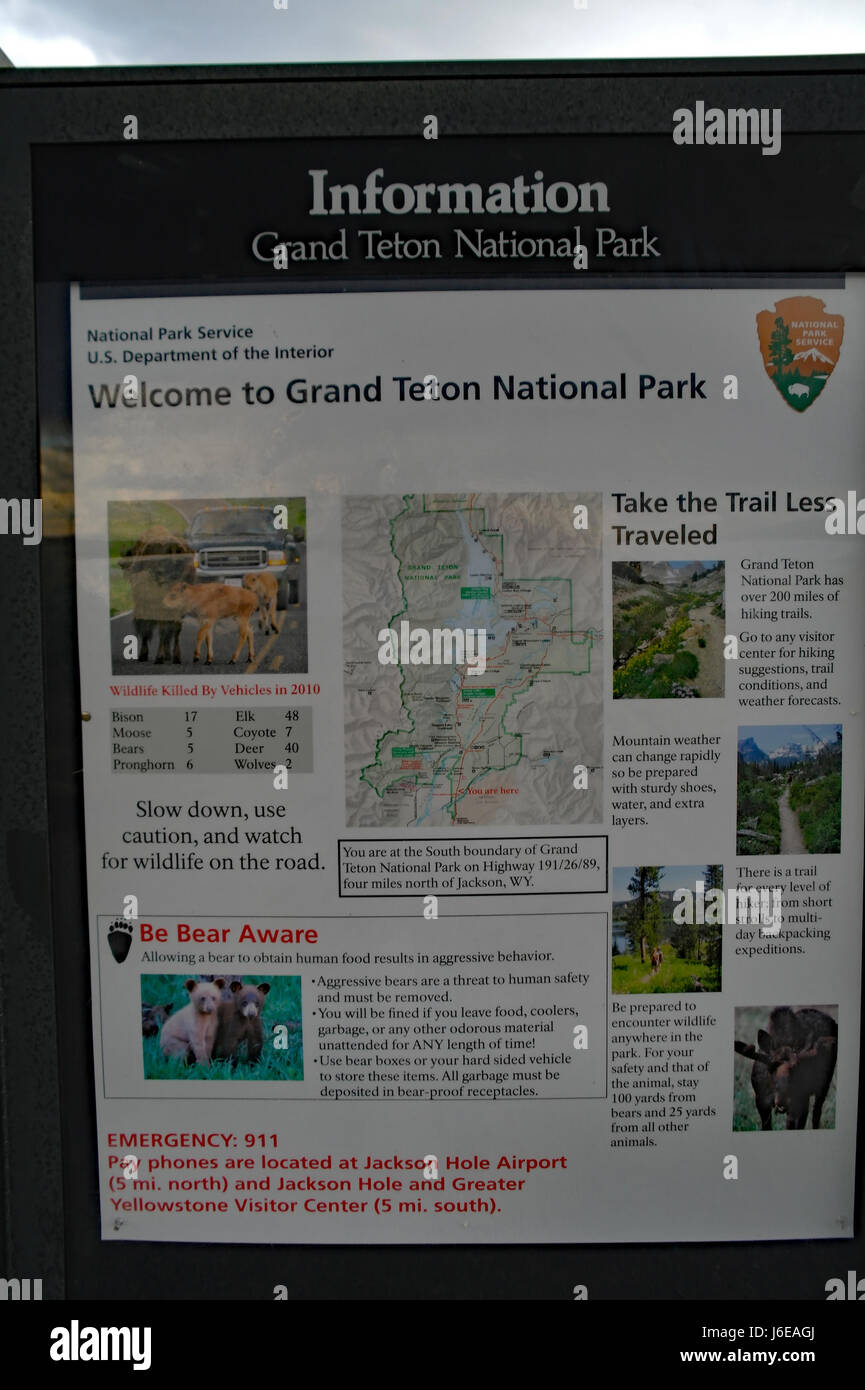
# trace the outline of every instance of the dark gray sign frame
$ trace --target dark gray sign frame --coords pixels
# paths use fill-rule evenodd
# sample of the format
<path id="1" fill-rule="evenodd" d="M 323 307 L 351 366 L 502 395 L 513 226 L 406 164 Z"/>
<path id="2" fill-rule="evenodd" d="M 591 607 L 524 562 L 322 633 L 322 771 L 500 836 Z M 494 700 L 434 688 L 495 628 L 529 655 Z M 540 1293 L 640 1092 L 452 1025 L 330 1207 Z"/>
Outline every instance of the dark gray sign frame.
<path id="1" fill-rule="evenodd" d="M 0 540 L 0 648 L 5 656 L 0 699 L 5 734 L 0 899 L 3 926 L 0 1180 L 5 1231 L 2 1275 L 42 1280 L 44 1298 L 269 1299 L 274 1285 L 286 1284 L 291 1299 L 569 1299 L 575 1283 L 588 1284 L 591 1298 L 823 1299 L 825 1280 L 852 1267 L 865 1272 L 860 1182 L 853 1241 L 689 1245 L 686 1230 L 670 1231 L 671 1245 L 516 1247 L 250 1247 L 99 1242 L 89 998 L 72 542 L 44 540 L 41 550 L 4 535 Z M 717 106 L 783 106 L 785 134 L 823 142 L 832 163 L 843 139 L 852 139 L 859 179 L 847 179 L 835 207 L 819 209 L 826 235 L 826 259 L 807 268 L 818 276 L 865 268 L 865 57 L 700 61 L 383 64 L 271 67 L 0 71 L 0 406 L 3 495 L 33 498 L 39 491 L 31 156 L 35 147 L 122 143 L 123 117 L 133 111 L 139 119 L 138 155 L 152 142 L 421 137 L 423 117 L 438 114 L 441 141 L 534 136 L 670 136 L 672 110 L 709 93 Z M 859 1151 L 862 1155 L 864 1091 L 860 1074 Z M 86 188 L 79 213 L 86 223 Z"/>

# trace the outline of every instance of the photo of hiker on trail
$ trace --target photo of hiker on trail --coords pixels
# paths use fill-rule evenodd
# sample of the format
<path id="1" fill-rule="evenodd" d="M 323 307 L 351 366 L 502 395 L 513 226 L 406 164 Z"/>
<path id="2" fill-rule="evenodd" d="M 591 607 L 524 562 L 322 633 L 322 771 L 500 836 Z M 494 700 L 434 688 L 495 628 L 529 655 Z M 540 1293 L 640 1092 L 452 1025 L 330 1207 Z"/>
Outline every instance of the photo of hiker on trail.
<path id="1" fill-rule="evenodd" d="M 842 725 L 805 725 L 740 726 L 738 733 L 737 801 L 737 855 L 839 853 L 841 848 L 841 799 Z"/>
<path id="2" fill-rule="evenodd" d="M 615 867 L 613 871 L 612 993 L 651 993 L 718 992 L 721 988 L 721 958 L 723 911 L 706 910 L 706 903 L 713 904 L 723 891 L 723 865 L 711 865 Z"/>

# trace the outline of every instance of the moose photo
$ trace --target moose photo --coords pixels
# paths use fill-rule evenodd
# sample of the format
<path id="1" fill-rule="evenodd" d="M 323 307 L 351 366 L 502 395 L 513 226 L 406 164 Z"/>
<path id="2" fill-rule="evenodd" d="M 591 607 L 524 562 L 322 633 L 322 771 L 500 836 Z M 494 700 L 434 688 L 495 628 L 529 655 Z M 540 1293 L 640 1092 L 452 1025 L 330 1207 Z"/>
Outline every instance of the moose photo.
<path id="1" fill-rule="evenodd" d="M 837 1051 L 837 1005 L 827 1006 L 804 1006 L 744 1007 L 735 1009 L 734 1131 L 806 1128 L 810 1113 L 812 1129 L 835 1129 L 835 1071 Z M 772 1123 L 775 1113 L 781 1118 L 781 1124 Z M 739 1058 L 751 1060 L 750 1069 Z"/>

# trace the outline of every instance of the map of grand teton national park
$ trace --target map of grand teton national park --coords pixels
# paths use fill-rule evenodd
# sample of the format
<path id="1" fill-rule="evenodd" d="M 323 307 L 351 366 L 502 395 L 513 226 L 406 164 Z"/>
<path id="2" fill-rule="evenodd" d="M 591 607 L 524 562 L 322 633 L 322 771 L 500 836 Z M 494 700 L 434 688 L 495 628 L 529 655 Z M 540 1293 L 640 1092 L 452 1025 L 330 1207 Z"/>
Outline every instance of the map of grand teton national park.
<path id="1" fill-rule="evenodd" d="M 602 692 L 601 626 L 601 547 L 598 527 L 575 528 L 576 509 L 584 505 L 590 517 L 600 513 L 600 497 L 593 494 L 418 494 L 346 498 L 343 519 L 344 680 L 348 826 L 445 827 L 456 825 L 580 824 L 597 822 L 601 814 Z M 407 638 L 432 634 L 431 653 L 436 656 L 435 633 L 485 633 L 485 663 L 472 667 L 462 651 L 447 656 L 448 641 L 437 651 L 443 662 L 425 661 L 424 641 L 382 657 L 384 629 Z M 575 788 L 577 765 L 588 768 L 587 786 Z"/>

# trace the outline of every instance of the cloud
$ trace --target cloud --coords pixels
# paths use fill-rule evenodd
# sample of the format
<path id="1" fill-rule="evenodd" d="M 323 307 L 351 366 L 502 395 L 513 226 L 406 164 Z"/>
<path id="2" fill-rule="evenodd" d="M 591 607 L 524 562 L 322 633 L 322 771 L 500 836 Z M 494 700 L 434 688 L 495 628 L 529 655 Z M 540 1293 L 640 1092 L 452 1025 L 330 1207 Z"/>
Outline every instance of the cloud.
<path id="1" fill-rule="evenodd" d="M 865 7 L 860 0 L 835 0 L 831 6 L 816 6 L 809 0 L 737 0 L 610 0 L 588 0 L 588 9 L 578 10 L 567 0 L 377 0 L 334 0 L 312 7 L 307 0 L 289 0 L 286 10 L 275 10 L 271 0 L 150 0 L 145 4 L 119 5 L 111 0 L 0 0 L 0 42 L 16 65 L 108 65 L 495 59 L 724 56 L 860 52 L 865 45 Z"/>
<path id="2" fill-rule="evenodd" d="M 79 39 L 69 36 L 37 36 L 24 34 L 13 28 L 0 26 L 0 46 L 15 67 L 50 67 L 55 68 L 98 66 L 98 60 L 93 50 Z"/>

